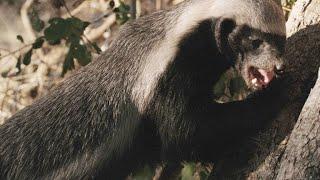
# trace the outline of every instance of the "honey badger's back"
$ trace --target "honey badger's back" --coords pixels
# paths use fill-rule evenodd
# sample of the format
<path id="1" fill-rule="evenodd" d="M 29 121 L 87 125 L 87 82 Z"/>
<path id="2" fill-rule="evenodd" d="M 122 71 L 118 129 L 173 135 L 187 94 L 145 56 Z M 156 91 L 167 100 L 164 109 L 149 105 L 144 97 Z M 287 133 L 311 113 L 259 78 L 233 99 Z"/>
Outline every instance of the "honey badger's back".
<path id="1" fill-rule="evenodd" d="M 248 23 L 259 27 L 259 22 L 246 18 L 242 18 L 232 4 L 235 0 L 189 0 L 170 10 L 158 12 L 129 23 L 123 27 L 118 37 L 109 49 L 94 62 L 83 68 L 66 80 L 48 95 L 38 100 L 15 115 L 0 127 L 0 179 L 67 179 L 71 178 L 78 179 L 91 177 L 117 179 L 126 177 L 134 168 L 143 163 L 152 161 L 159 162 L 161 149 L 164 144 L 170 145 L 171 141 L 163 142 L 166 137 L 172 136 L 180 140 L 188 136 L 183 134 L 183 130 L 187 133 L 192 130 L 187 126 L 197 127 L 194 121 L 182 123 L 177 132 L 175 128 L 157 130 L 157 125 L 151 120 L 155 119 L 160 120 L 171 115 L 170 120 L 180 120 L 182 113 L 185 109 L 184 100 L 177 98 L 176 94 L 167 93 L 169 99 L 164 99 L 168 104 L 159 104 L 164 100 L 159 96 L 155 97 L 155 92 L 168 92 L 157 89 L 161 84 L 161 78 L 170 76 L 168 69 L 173 64 L 177 54 L 181 53 L 181 41 L 197 30 L 199 26 L 204 20 L 214 17 L 228 16 L 230 18 L 239 18 L 238 23 Z M 214 39 L 205 37 L 203 45 L 212 45 Z M 213 58 L 222 56 L 215 49 L 210 54 Z M 249 0 L 235 2 L 237 4 L 244 2 L 251 4 Z M 198 32 L 210 33 L 209 29 Z M 263 22 L 260 26 L 269 29 Z M 142 121 L 146 114 L 149 119 Z M 169 126 L 172 121 L 166 121 Z M 272 32 L 278 30 L 270 28 Z M 180 84 L 179 88 L 186 88 Z M 159 101 L 153 102 L 159 97 Z M 179 100 L 178 105 L 174 102 Z M 234 10 L 227 13 L 229 9 Z M 251 1 L 258 4 L 258 1 Z M 279 27 L 282 33 L 283 28 Z M 160 132 L 164 133 L 159 137 Z"/>
<path id="2" fill-rule="evenodd" d="M 139 73 L 139 68 L 147 61 L 146 57 L 163 38 L 166 34 L 168 26 L 172 25 L 175 15 L 180 12 L 172 10 L 157 12 L 133 22 L 124 25 L 118 37 L 109 49 L 94 62 L 80 69 L 55 88 L 47 95 L 41 98 L 17 113 L 0 126 L 0 179 L 77 179 L 94 177 L 102 179 L 105 172 L 110 179 L 118 179 L 129 174 L 137 161 L 143 162 L 143 159 L 126 160 L 131 156 L 137 158 L 141 156 L 133 156 L 130 151 L 136 135 L 140 126 L 140 115 L 131 97 L 132 89 Z M 139 145 L 143 148 L 143 144 L 134 144 L 135 147 Z"/>

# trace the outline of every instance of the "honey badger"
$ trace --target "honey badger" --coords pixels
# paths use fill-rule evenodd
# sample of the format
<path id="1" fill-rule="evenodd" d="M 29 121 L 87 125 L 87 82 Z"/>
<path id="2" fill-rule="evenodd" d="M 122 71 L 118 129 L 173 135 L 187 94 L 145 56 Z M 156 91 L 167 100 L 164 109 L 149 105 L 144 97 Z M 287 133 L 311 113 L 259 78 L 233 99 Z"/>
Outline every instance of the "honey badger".
<path id="1" fill-rule="evenodd" d="M 110 48 L 95 61 L 77 71 L 48 94 L 17 113 L 0 126 L 0 179 L 123 179 L 140 167 L 146 164 L 156 164 L 164 162 L 197 161 L 216 161 L 227 146 L 261 129 L 266 122 L 259 114 L 263 104 L 270 103 L 270 98 L 262 98 L 258 97 L 242 101 L 221 104 L 213 102 L 212 88 L 222 74 L 233 65 L 237 68 L 249 87 L 257 91 L 263 91 L 275 77 L 283 72 L 284 68 L 281 57 L 284 51 L 285 39 L 285 20 L 281 9 L 271 0 L 187 0 L 170 9 L 157 12 L 132 21 L 123 26 Z"/>

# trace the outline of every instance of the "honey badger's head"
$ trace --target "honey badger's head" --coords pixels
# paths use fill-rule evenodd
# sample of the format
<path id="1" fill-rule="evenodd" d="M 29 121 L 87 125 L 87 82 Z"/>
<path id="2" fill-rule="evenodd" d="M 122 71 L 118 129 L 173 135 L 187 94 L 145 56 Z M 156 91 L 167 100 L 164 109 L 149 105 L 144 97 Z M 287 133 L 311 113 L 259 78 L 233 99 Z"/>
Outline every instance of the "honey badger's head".
<path id="1" fill-rule="evenodd" d="M 284 72 L 284 66 L 282 57 L 286 40 L 285 31 L 285 20 L 281 8 L 271 0 L 258 1 L 250 0 L 244 0 L 236 10 L 226 10 L 222 16 L 217 19 L 215 26 L 215 36 L 219 50 L 224 55 L 233 63 L 244 79 L 249 88 L 256 90 L 264 88 L 276 77 L 280 75 Z"/>

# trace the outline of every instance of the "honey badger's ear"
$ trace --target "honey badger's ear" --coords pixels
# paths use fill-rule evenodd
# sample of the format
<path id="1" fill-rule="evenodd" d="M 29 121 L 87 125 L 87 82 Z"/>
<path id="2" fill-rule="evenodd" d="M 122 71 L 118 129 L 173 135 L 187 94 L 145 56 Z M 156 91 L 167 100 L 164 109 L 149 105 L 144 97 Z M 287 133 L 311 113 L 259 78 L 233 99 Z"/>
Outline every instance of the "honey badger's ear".
<path id="1" fill-rule="evenodd" d="M 232 33 L 236 26 L 236 24 L 234 20 L 227 18 L 220 18 L 216 21 L 214 30 L 217 47 L 221 54 L 227 55 L 228 56 L 232 54 L 232 49 L 228 38 L 230 34 L 231 33 Z"/>

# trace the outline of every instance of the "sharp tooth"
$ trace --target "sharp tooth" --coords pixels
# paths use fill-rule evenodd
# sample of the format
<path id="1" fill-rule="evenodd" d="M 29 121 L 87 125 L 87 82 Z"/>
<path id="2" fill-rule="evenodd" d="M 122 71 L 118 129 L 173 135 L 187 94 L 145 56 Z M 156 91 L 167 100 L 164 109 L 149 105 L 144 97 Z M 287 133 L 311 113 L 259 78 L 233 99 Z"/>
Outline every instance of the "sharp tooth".
<path id="1" fill-rule="evenodd" d="M 257 84 L 258 81 L 257 78 L 253 78 L 255 79 L 252 79 L 251 83 L 252 81 L 252 84 Z"/>

